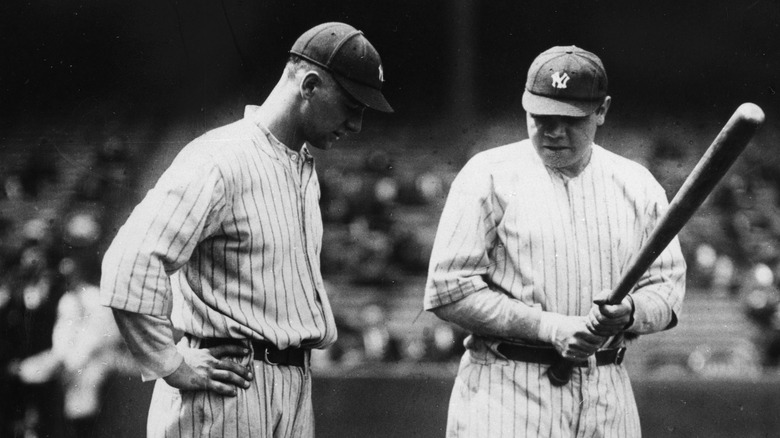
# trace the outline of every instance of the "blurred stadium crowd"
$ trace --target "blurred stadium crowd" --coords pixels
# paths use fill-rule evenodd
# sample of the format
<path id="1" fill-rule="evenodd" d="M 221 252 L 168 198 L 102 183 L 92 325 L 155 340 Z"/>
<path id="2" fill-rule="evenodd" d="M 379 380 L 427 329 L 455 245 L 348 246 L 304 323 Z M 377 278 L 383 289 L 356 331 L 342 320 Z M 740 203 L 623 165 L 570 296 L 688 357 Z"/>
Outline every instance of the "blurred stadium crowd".
<path id="1" fill-rule="evenodd" d="M 81 147 L 75 155 L 63 154 L 63 149 L 47 137 L 15 151 L 4 150 L 0 230 L 0 393 L 15 396 L 0 398 L 0 436 L 16 437 L 57 436 L 55 430 L 66 436 L 87 436 L 100 409 L 100 392 L 103 382 L 115 372 L 133 372 L 133 365 L 120 338 L 109 309 L 100 306 L 98 296 L 101 251 L 109 236 L 105 228 L 123 192 L 115 189 L 131 184 L 126 167 L 130 152 L 121 135 L 109 135 L 95 142 L 95 147 Z"/>
<path id="2" fill-rule="evenodd" d="M 62 427 L 64 436 L 85 436 L 100 410 L 101 385 L 112 375 L 138 375 L 114 326 L 111 312 L 96 303 L 102 253 L 135 201 L 133 191 L 138 182 L 130 170 L 146 159 L 117 128 L 68 149 L 54 138 L 44 138 L 6 155 L 2 167 L 0 234 L 0 394 L 19 394 L 15 397 L 0 397 L 0 436 L 48 436 L 51 428 Z M 422 290 L 438 218 L 450 184 L 463 162 L 437 164 L 413 151 L 376 148 L 329 151 L 338 166 L 323 165 L 319 169 L 322 190 L 321 205 L 325 227 L 321 265 L 341 330 L 338 343 L 313 357 L 315 369 L 348 371 L 371 364 L 381 367 L 389 363 L 412 365 L 425 363 L 454 368 L 462 351 L 463 332 L 420 311 Z M 731 172 L 680 235 L 689 266 L 689 294 L 714 296 L 737 303 L 754 326 L 755 362 L 771 368 L 780 364 L 780 176 L 777 167 L 757 160 L 747 161 Z M 686 177 L 689 168 L 679 164 L 682 158 L 673 146 L 658 144 L 645 163 L 672 195 Z M 60 423 L 40 420 L 59 411 Z"/>

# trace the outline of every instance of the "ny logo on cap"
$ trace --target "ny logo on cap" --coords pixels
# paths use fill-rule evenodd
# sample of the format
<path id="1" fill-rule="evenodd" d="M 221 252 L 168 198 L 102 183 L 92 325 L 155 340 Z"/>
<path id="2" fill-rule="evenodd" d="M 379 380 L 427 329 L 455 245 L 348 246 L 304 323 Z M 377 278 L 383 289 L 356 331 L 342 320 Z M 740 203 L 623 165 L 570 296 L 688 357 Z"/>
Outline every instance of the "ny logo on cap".
<path id="1" fill-rule="evenodd" d="M 555 72 L 552 76 L 551 74 L 553 88 L 563 89 L 567 88 L 567 84 L 570 78 L 565 72 L 562 74 L 559 72 Z"/>
<path id="2" fill-rule="evenodd" d="M 380 82 L 384 82 L 384 76 L 383 69 L 381 65 L 379 65 L 378 70 L 379 74 L 379 78 Z"/>

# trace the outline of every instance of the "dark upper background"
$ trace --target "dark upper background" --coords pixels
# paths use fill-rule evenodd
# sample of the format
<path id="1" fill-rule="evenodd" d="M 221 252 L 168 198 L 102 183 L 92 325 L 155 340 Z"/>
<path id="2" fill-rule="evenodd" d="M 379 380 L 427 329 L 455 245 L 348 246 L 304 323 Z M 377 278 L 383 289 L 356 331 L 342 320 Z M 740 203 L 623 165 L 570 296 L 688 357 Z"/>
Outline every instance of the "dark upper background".
<path id="1" fill-rule="evenodd" d="M 55 160 L 64 171 L 94 171 L 77 156 L 80 145 L 96 149 L 118 135 L 140 158 L 127 168 L 137 181 L 119 188 L 127 207 L 136 203 L 184 144 L 206 130 L 240 118 L 245 104 L 260 104 L 279 78 L 290 47 L 302 31 L 325 21 L 344 21 L 362 30 L 382 55 L 386 80 L 385 93 L 397 112 L 391 116 L 367 110 L 361 135 L 342 140 L 334 152 L 317 153 L 322 169 L 338 172 L 360 167 L 367 154 L 374 150 L 389 156 L 398 174 L 434 172 L 450 176 L 475 152 L 525 136 L 521 97 L 528 66 L 537 54 L 554 45 L 575 44 L 599 54 L 607 69 L 613 102 L 606 127 L 599 130 L 598 143 L 649 166 L 671 197 L 733 111 L 741 102 L 756 102 L 767 112 L 767 122 L 735 166 L 743 174 L 780 174 L 780 127 L 777 123 L 780 62 L 780 2 L 767 0 L 727 1 L 619 1 L 319 0 L 133 0 L 8 1 L 0 9 L 0 175 L 45 160 Z M 428 214 L 435 223 L 443 195 Z M 125 213 L 115 215 L 121 224 Z"/>
<path id="2" fill-rule="evenodd" d="M 778 105 L 780 57 L 780 3 L 768 0 L 730 1 L 505 1 L 397 0 L 391 1 L 335 0 L 194 0 L 190 1 L 160 0 L 84 0 L 40 1 L 3 1 L 0 17 L 0 114 L 6 134 L 21 124 L 64 120 L 109 122 L 113 118 L 153 117 L 162 120 L 189 116 L 205 129 L 239 116 L 245 103 L 259 103 L 277 80 L 289 49 L 297 36 L 311 26 L 325 21 L 345 21 L 361 29 L 379 50 L 385 64 L 386 94 L 398 113 L 392 116 L 370 114 L 367 119 L 402 125 L 424 124 L 461 116 L 485 118 L 520 110 L 520 95 L 527 67 L 535 55 L 554 44 L 575 44 L 600 54 L 608 70 L 611 94 L 617 98 L 615 112 L 713 111 L 723 120 L 741 102 L 752 101 L 773 112 Z"/>

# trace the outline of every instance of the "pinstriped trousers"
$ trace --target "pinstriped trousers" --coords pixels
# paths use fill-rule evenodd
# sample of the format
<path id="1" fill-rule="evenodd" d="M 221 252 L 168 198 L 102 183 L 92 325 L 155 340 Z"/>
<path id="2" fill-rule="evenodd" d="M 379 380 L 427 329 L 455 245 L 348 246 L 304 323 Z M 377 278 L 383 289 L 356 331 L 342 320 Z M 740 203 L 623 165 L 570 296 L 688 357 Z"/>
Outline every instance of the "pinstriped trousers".
<path id="1" fill-rule="evenodd" d="M 268 364 L 261 360 L 253 360 L 252 356 L 235 359 L 245 365 L 252 361 L 255 376 L 248 389 L 238 388 L 236 397 L 225 397 L 212 392 L 200 391 L 181 391 L 168 385 L 162 378 L 157 380 L 151 401 L 147 424 L 147 437 L 152 438 L 174 438 L 207 437 L 221 438 L 314 437 L 314 419 L 311 398 L 311 374 L 308 367 L 280 366 Z"/>
<path id="2" fill-rule="evenodd" d="M 637 438 L 641 436 L 640 422 L 631 384 L 624 366 L 611 365 L 576 368 L 569 383 L 561 387 L 552 387 L 545 373 L 549 367 L 545 365 L 507 360 L 489 351 L 476 352 L 469 349 L 462 358 L 450 401 L 446 436 L 450 438 L 550 437 L 555 438 L 593 437 L 612 438 Z"/>

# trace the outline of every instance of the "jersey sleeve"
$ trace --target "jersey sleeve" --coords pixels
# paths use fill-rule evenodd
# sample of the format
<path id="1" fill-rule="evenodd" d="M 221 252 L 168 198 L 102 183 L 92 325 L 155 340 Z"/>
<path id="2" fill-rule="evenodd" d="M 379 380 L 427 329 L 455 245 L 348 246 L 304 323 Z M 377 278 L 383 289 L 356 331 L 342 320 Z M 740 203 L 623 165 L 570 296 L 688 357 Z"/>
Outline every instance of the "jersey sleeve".
<path id="1" fill-rule="evenodd" d="M 635 304 L 634 324 L 630 327 L 629 332 L 640 334 L 647 334 L 672 328 L 676 325 L 680 314 L 685 293 L 686 267 L 678 238 L 675 237 L 641 277 L 632 293 Z M 645 228 L 642 238 L 642 243 L 646 242 L 660 219 L 668 209 L 669 204 L 662 188 L 653 180 L 655 189 L 646 214 L 649 219 Z"/>
<path id="2" fill-rule="evenodd" d="M 200 240 L 217 231 L 226 204 L 225 189 L 225 179 L 221 171 L 206 154 L 196 154 L 186 148 L 164 173 L 155 186 L 136 207 L 119 231 L 105 254 L 102 265 L 101 291 L 101 304 L 117 309 L 149 315 L 168 317 L 171 310 L 171 288 L 168 276 L 186 263 Z"/>
<path id="3" fill-rule="evenodd" d="M 127 346 L 140 370 L 143 381 L 149 381 L 169 376 L 180 366 L 184 359 L 177 349 L 174 340 L 174 334 L 169 320 L 166 318 L 113 309 L 113 314 L 118 328 Z"/>
<path id="4" fill-rule="evenodd" d="M 496 229 L 493 208 L 494 199 L 490 173 L 473 158 L 461 171 L 453 182 L 439 222 L 430 260 L 424 300 L 424 309 L 430 310 L 459 300 L 475 292 L 489 287 L 484 279 L 490 265 L 489 249 L 496 236 Z"/>

